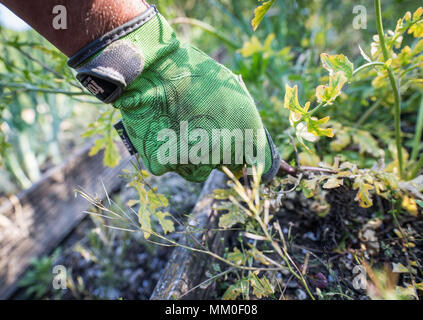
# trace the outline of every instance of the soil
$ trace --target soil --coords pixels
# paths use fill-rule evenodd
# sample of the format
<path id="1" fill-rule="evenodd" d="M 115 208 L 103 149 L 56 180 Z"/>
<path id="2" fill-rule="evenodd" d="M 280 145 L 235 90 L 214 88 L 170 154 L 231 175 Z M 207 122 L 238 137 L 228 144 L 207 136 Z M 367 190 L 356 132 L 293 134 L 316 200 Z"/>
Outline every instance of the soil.
<path id="1" fill-rule="evenodd" d="M 391 204 L 381 198 L 373 208 L 363 209 L 354 201 L 355 192 L 343 187 L 327 193 L 326 200 L 330 205 L 330 211 L 326 216 L 320 217 L 312 210 L 316 204 L 311 199 L 307 199 L 299 192 L 288 194 L 287 198 L 282 200 L 282 205 L 271 213 L 278 219 L 285 238 L 290 256 L 301 270 L 304 266 L 306 256 L 309 255 L 306 271 L 306 279 L 313 294 L 318 288 L 325 299 L 370 299 L 367 291 L 357 286 L 354 281 L 360 272 L 366 272 L 359 261 L 366 260 L 374 271 L 386 268 L 394 280 L 396 286 L 407 288 L 412 282 L 410 273 L 401 269 L 411 263 L 415 283 L 421 283 L 423 279 L 421 261 L 423 261 L 423 222 L 421 211 L 417 217 L 406 214 L 398 214 L 398 222 L 409 243 L 407 249 L 391 212 Z M 275 299 L 309 299 L 303 286 L 288 272 L 267 272 L 266 276 L 278 290 Z M 236 282 L 235 277 L 231 281 L 221 280 L 214 284 L 217 290 L 215 298 L 221 297 L 229 285 Z M 227 246 L 241 248 L 238 235 L 234 233 Z M 367 274 L 367 289 L 373 288 L 372 278 Z M 272 248 L 261 245 L 258 241 L 258 249 L 262 251 Z M 422 291 L 417 290 L 419 297 L 423 298 Z M 247 247 L 248 241 L 244 241 L 243 246 Z M 279 261 L 277 256 L 273 256 L 274 260 Z"/>

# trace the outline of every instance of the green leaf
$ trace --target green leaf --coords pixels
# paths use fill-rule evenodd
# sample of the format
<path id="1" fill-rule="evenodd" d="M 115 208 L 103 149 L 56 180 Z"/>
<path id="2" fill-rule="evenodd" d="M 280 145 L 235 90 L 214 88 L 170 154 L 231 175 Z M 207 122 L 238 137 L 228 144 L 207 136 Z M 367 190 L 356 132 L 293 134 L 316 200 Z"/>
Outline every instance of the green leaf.
<path id="1" fill-rule="evenodd" d="M 342 71 L 347 79 L 348 79 L 352 78 L 354 70 L 354 66 L 353 65 L 346 56 L 342 55 L 329 55 L 325 53 L 321 53 L 321 60 L 324 68 L 329 71 L 330 75 Z"/>
<path id="2" fill-rule="evenodd" d="M 112 135 L 108 135 L 105 140 L 106 140 L 105 151 L 103 161 L 104 165 L 112 168 L 118 165 L 121 159 L 121 156 L 117 147 L 113 140 Z"/>
<path id="3" fill-rule="evenodd" d="M 113 124 L 117 122 L 119 118 L 119 114 L 113 109 L 108 109 L 100 115 L 100 117 L 93 123 L 89 124 L 89 129 L 82 134 L 83 138 L 102 136 L 94 142 L 94 145 L 90 151 L 89 155 L 92 156 L 104 149 L 104 156 L 103 161 L 104 165 L 110 167 L 114 167 L 118 165 L 121 159 L 121 156 L 118 149 L 117 145 L 115 144 L 115 140 L 118 140 L 118 136 L 113 126 Z"/>
<path id="4" fill-rule="evenodd" d="M 263 19 L 266 14 L 275 1 L 276 0 L 272 0 L 264 2 L 262 4 L 257 7 L 254 11 L 254 17 L 251 23 L 254 31 L 256 31 L 260 23 Z"/>

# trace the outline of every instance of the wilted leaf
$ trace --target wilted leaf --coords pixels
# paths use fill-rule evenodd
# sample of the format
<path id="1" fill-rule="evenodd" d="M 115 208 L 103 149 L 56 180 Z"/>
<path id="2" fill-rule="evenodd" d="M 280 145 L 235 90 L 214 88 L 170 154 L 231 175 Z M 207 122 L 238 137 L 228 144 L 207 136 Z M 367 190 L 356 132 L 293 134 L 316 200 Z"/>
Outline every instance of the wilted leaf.
<path id="1" fill-rule="evenodd" d="M 323 186 L 324 189 L 334 189 L 339 187 L 343 185 L 343 179 L 339 179 L 335 177 L 331 178 L 329 178 Z"/>
<path id="2" fill-rule="evenodd" d="M 224 229 L 228 229 L 239 223 L 243 224 L 244 223 L 246 222 L 246 217 L 244 213 L 234 204 L 233 203 L 229 203 L 225 208 L 218 208 L 221 209 L 228 210 L 229 212 L 225 214 L 222 215 L 219 220 L 219 227 Z"/>
<path id="3" fill-rule="evenodd" d="M 269 280 L 264 275 L 261 279 L 257 277 L 258 276 L 253 273 L 251 273 L 250 280 L 251 287 L 253 288 L 253 293 L 256 297 L 260 299 L 264 297 L 268 297 L 273 295 L 274 291 L 272 286 Z"/>
<path id="4" fill-rule="evenodd" d="M 247 293 L 249 289 L 249 281 L 247 280 L 239 280 L 228 288 L 223 295 L 223 300 L 234 300 L 238 298 L 241 294 L 242 293 Z"/>
<path id="5" fill-rule="evenodd" d="M 371 199 L 370 191 L 373 190 L 373 186 L 367 183 L 365 179 L 361 176 L 356 178 L 354 182 L 353 187 L 354 190 L 358 190 L 355 200 L 359 202 L 360 206 L 364 208 L 368 208 L 372 206 L 373 204 L 372 197 Z"/>
<path id="6" fill-rule="evenodd" d="M 259 261 L 262 264 L 266 266 L 267 266 L 271 263 L 264 258 L 264 254 L 255 247 L 251 245 L 251 249 L 247 251 L 249 252 L 248 253 L 255 261 Z"/>

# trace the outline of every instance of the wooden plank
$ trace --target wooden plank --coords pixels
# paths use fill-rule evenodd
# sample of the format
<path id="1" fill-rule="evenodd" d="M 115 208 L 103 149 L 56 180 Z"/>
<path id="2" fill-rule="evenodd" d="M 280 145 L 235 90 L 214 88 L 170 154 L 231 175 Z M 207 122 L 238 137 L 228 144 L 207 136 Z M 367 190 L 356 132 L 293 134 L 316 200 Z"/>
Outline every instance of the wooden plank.
<path id="1" fill-rule="evenodd" d="M 173 251 L 166 267 L 150 298 L 154 300 L 191 299 L 202 299 L 207 298 L 208 290 L 197 289 L 189 294 L 188 291 L 204 281 L 205 276 L 205 272 L 210 265 L 212 258 L 204 254 L 197 253 L 177 246 Z M 229 233 L 210 231 L 217 226 L 218 217 L 213 207 L 215 201 L 213 197 L 213 190 L 225 188 L 227 180 L 225 175 L 221 172 L 214 170 L 205 184 L 192 213 L 193 217 L 189 224 L 205 230 L 203 233 L 194 233 L 193 237 L 197 240 L 204 243 L 207 242 L 212 251 L 217 254 L 222 254 L 224 249 L 220 240 L 221 237 Z M 192 245 L 191 241 L 186 239 L 182 241 L 186 245 Z"/>
<path id="2" fill-rule="evenodd" d="M 128 166 L 131 157 L 121 144 L 120 151 L 124 158 L 116 168 L 108 168 L 103 166 L 103 152 L 91 157 L 88 154 L 92 145 L 91 143 L 84 146 L 76 152 L 63 164 L 48 171 L 41 180 L 30 188 L 13 197 L 8 201 L 0 205 L 0 299 L 7 299 L 15 290 L 19 279 L 28 266 L 32 258 L 41 256 L 50 252 L 61 242 L 86 215 L 83 211 L 89 209 L 89 203 L 79 196 L 75 196 L 75 189 L 82 189 L 91 194 L 97 194 L 100 198 L 104 197 L 103 183 L 108 193 L 112 192 L 122 186 L 124 182 L 119 176 L 124 168 Z"/>

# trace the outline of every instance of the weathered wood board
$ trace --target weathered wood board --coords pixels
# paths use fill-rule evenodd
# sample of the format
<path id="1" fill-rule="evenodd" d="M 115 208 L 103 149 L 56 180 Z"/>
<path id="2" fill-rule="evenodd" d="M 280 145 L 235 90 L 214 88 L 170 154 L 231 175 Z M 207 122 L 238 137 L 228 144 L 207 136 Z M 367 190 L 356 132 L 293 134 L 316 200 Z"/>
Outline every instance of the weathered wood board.
<path id="1" fill-rule="evenodd" d="M 151 297 L 152 300 L 191 299 L 203 299 L 207 298 L 208 290 L 198 289 L 191 291 L 190 290 L 204 281 L 206 271 L 213 259 L 205 254 L 194 252 L 177 246 L 173 251 L 166 267 Z M 213 197 L 213 189 L 225 189 L 227 180 L 225 175 L 221 172 L 214 170 L 205 184 L 192 213 L 192 219 L 188 224 L 200 229 L 204 229 L 204 233 L 194 233 L 193 237 L 198 241 L 203 243 L 208 242 L 209 246 L 214 253 L 218 254 L 222 253 L 224 249 L 220 240 L 223 235 L 221 232 L 209 231 L 217 227 L 218 216 L 213 208 L 215 201 Z M 185 239 L 183 243 L 189 246 L 191 242 Z"/>
<path id="2" fill-rule="evenodd" d="M 101 198 L 105 196 L 103 185 L 108 192 L 112 192 L 122 186 L 124 182 L 120 176 L 122 169 L 128 166 L 131 157 L 121 144 L 120 149 L 123 159 L 116 168 L 108 168 L 103 166 L 103 153 L 90 157 L 88 154 L 92 144 L 87 144 L 72 155 L 65 163 L 46 172 L 42 180 L 35 184 L 29 189 L 22 192 L 16 196 L 9 198 L 10 200 L 0 204 L 0 299 L 7 299 L 16 289 L 18 280 L 30 263 L 31 259 L 51 252 L 72 230 L 86 215 L 83 211 L 87 210 L 90 204 L 80 196 L 76 196 L 75 189 L 80 189 L 92 194 L 97 194 Z"/>

